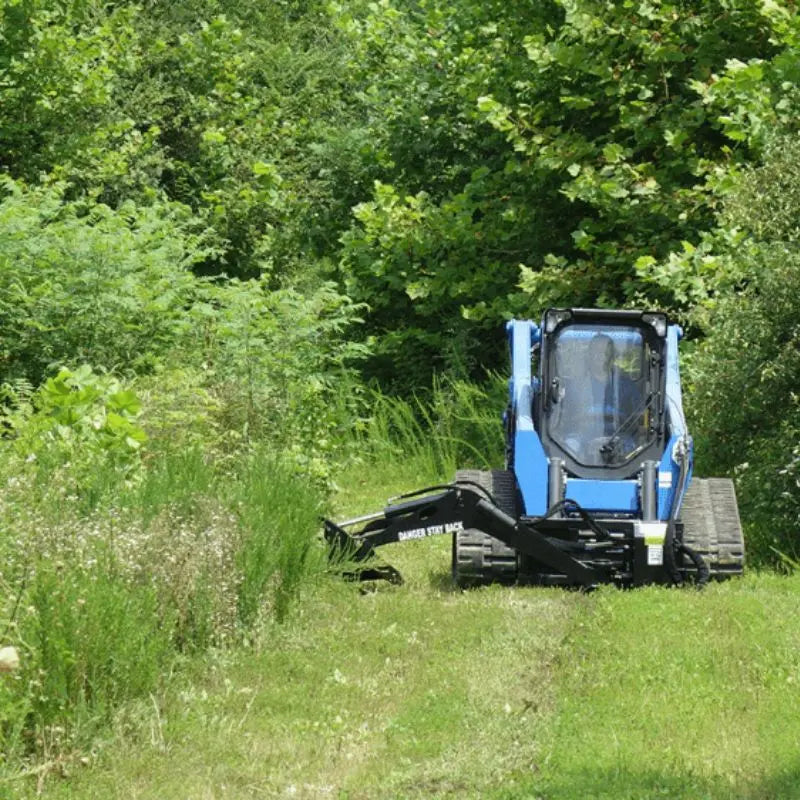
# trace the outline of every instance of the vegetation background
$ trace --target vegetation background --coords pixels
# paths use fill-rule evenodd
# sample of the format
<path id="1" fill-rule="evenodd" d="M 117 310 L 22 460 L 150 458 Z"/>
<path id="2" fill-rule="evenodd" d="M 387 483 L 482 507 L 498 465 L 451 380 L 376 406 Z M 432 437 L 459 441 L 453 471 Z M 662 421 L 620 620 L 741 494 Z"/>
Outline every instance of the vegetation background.
<path id="1" fill-rule="evenodd" d="M 503 321 L 515 315 L 537 318 L 547 305 L 660 307 L 685 326 L 683 378 L 702 472 L 736 479 L 751 567 L 791 571 L 800 560 L 800 321 L 795 300 L 800 293 L 800 21 L 794 1 L 723 0 L 717 2 L 392 0 L 365 2 L 184 0 L 111 3 L 94 0 L 3 0 L 0 4 L 0 482 L 0 646 L 15 646 L 21 665 L 0 678 L 0 774 L 9 787 L 36 783 L 95 749 L 137 703 L 154 703 L 207 658 L 277 636 L 275 626 L 319 602 L 324 563 L 316 536 L 320 512 L 362 506 L 345 480 L 378 503 L 377 492 L 448 477 L 456 466 L 485 466 L 503 457 L 495 410 L 502 408 Z M 684 790 L 723 796 L 724 788 L 699 779 Z"/>

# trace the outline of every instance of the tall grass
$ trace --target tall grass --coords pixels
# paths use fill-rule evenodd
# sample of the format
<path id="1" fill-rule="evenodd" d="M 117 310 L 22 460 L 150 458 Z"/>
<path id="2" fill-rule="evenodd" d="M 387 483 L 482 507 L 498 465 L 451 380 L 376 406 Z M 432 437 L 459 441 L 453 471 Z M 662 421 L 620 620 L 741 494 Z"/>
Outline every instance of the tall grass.
<path id="1" fill-rule="evenodd" d="M 14 645 L 20 654 L 20 667 L 15 673 L 0 677 L 0 745 L 7 761 L 47 757 L 90 740 L 125 701 L 158 691 L 180 658 L 212 647 L 251 640 L 256 626 L 282 619 L 305 581 L 322 569 L 325 560 L 316 540 L 323 494 L 280 456 L 263 450 L 245 454 L 222 470 L 193 449 L 185 452 L 165 450 L 153 458 L 141 480 L 133 484 L 106 476 L 90 483 L 90 492 L 102 485 L 102 504 L 86 503 L 86 495 L 68 493 L 65 468 L 41 467 L 10 479 L 0 502 L 0 523 L 5 531 L 0 543 L 0 631 L 4 631 L 0 645 Z"/>
<path id="2" fill-rule="evenodd" d="M 274 454 L 262 453 L 252 459 L 233 490 L 240 531 L 240 539 L 236 554 L 236 565 L 239 582 L 236 589 L 237 613 L 240 624 L 246 629 L 251 629 L 265 609 L 265 598 L 270 602 L 269 609 L 280 622 L 285 616 L 290 603 L 299 590 L 305 575 L 322 569 L 324 564 L 323 552 L 318 548 L 312 552 L 321 509 L 319 495 L 312 485 L 298 480 Z"/>
<path id="3" fill-rule="evenodd" d="M 371 419 L 361 440 L 361 451 L 372 461 L 413 461 L 423 473 L 450 479 L 458 468 L 495 469 L 503 465 L 503 432 L 501 417 L 506 401 L 504 384 L 498 376 L 491 376 L 483 386 L 447 378 L 435 380 L 429 397 L 409 400 L 373 393 Z"/>
<path id="4" fill-rule="evenodd" d="M 325 554 L 317 535 L 325 497 L 317 474 L 265 445 L 214 460 L 198 446 L 161 440 L 150 445 L 140 473 L 120 472 L 98 455 L 92 462 L 41 458 L 28 462 L 5 460 L 6 491 L 0 496 L 0 589 L 0 631 L 6 629 L 0 645 L 14 645 L 20 653 L 20 670 L 0 682 L 0 743 L 8 759 L 39 758 L 89 742 L 125 702 L 157 692 L 179 661 L 212 648 L 252 641 L 263 626 L 284 620 L 306 583 L 325 569 Z M 340 461 L 360 453 L 356 472 L 382 465 L 390 472 L 409 465 L 411 488 L 430 480 L 450 480 L 458 467 L 486 468 L 503 464 L 501 415 L 505 388 L 495 379 L 483 387 L 442 379 L 425 400 L 404 401 L 374 393 L 367 418 L 349 437 L 338 431 Z M 336 459 L 330 454 L 327 467 L 336 473 Z"/>
<path id="5" fill-rule="evenodd" d="M 175 610 L 160 602 L 156 588 L 141 581 L 132 582 L 121 579 L 113 553 L 98 553 L 101 561 L 94 566 L 81 568 L 74 564 L 37 562 L 28 595 L 29 604 L 19 625 L 20 639 L 26 645 L 23 657 L 30 662 L 25 670 L 31 677 L 30 721 L 36 721 L 40 727 L 72 723 L 74 715 L 106 719 L 122 700 L 152 691 L 158 684 L 160 676 L 172 658 L 172 633 Z"/>

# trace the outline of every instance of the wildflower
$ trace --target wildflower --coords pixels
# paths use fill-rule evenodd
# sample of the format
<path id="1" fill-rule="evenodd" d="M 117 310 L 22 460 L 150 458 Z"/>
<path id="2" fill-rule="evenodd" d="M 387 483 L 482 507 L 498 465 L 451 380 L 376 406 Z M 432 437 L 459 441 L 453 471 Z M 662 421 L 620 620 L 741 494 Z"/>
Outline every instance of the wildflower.
<path id="1" fill-rule="evenodd" d="M 7 646 L 0 648 L 0 672 L 10 673 L 16 671 L 19 667 L 20 662 L 18 653 L 15 647 L 11 646 Z"/>

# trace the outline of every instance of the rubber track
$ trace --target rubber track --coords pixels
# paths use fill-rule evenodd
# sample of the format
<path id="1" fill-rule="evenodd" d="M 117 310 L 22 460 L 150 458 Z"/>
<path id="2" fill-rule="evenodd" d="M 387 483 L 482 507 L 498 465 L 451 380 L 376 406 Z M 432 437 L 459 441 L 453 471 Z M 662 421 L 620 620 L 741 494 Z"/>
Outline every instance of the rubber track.
<path id="1" fill-rule="evenodd" d="M 702 555 L 709 567 L 712 578 L 721 579 L 742 574 L 744 562 L 744 541 L 733 482 L 729 479 L 712 478 L 708 479 L 694 478 L 686 494 L 682 506 L 679 520 L 683 525 L 683 542 Z"/>
<path id="2" fill-rule="evenodd" d="M 513 583 L 517 576 L 517 551 L 478 529 L 466 529 L 453 535 L 452 570 L 454 583 L 462 587 L 479 585 L 494 582 Z M 456 476 L 455 483 L 471 481 L 480 485 L 492 495 L 501 510 L 516 518 L 516 491 L 513 473 L 503 470 L 482 471 L 474 470 L 458 470 Z"/>

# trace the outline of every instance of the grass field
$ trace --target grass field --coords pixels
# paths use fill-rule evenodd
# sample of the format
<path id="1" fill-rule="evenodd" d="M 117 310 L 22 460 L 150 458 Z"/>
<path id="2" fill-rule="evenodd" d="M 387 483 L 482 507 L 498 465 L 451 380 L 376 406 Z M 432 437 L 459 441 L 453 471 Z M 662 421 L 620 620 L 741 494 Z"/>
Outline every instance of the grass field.
<path id="1" fill-rule="evenodd" d="M 800 578 L 756 574 L 699 592 L 654 588 L 625 592 L 605 588 L 590 595 L 549 589 L 493 587 L 460 593 L 449 587 L 449 541 L 443 539 L 399 544 L 385 554 L 407 577 L 404 586 L 381 585 L 371 591 L 322 577 L 280 623 L 266 628 L 256 647 L 220 653 L 193 665 L 165 694 L 124 708 L 107 738 L 83 765 L 77 759 L 53 765 L 45 780 L 22 779 L 0 786 L 0 796 L 33 796 L 38 786 L 48 798 L 450 798 L 800 798 Z M 377 506 L 387 495 L 420 484 L 410 465 L 405 473 L 374 471 L 344 476 L 339 510 L 356 512 Z"/>

